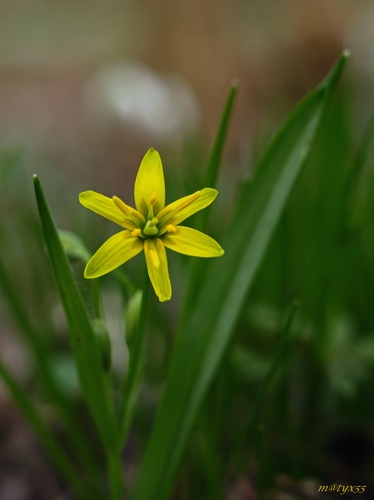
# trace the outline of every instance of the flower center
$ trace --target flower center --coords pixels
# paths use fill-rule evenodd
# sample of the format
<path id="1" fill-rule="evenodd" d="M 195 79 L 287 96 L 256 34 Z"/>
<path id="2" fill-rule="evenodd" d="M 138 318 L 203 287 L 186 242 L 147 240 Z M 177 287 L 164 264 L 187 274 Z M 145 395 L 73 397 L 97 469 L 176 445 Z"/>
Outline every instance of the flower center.
<path id="1" fill-rule="evenodd" d="M 148 237 L 156 236 L 157 235 L 159 231 L 157 225 L 159 223 L 159 219 L 154 215 L 154 205 L 156 201 L 156 193 L 153 193 L 150 197 L 150 198 L 147 205 L 148 209 L 148 213 L 147 220 L 142 230 L 143 236 Z"/>
<path id="2" fill-rule="evenodd" d="M 155 236 L 157 235 L 159 231 L 157 225 L 159 221 L 156 217 L 154 217 L 150 220 L 147 220 L 147 221 L 142 231 L 144 236 Z"/>
<path id="3" fill-rule="evenodd" d="M 114 202 L 121 210 L 137 227 L 131 230 L 131 236 L 135 238 L 139 238 L 143 239 L 155 237 L 159 235 L 160 238 L 165 233 L 165 229 L 163 230 L 161 235 L 159 229 L 160 219 L 154 215 L 154 206 L 157 197 L 156 193 L 152 193 L 147 204 L 148 213 L 146 220 L 143 215 L 127 205 L 121 200 L 115 196 L 113 198 Z M 168 224 L 166 227 L 166 232 L 170 232 L 175 233 L 177 230 L 174 225 Z"/>

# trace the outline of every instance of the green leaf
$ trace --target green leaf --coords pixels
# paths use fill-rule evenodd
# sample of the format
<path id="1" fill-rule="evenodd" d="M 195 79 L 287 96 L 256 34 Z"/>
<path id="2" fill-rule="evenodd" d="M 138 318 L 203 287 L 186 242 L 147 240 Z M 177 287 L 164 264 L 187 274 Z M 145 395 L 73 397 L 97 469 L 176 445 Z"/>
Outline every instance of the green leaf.
<path id="1" fill-rule="evenodd" d="M 34 176 L 34 184 L 36 197 L 46 243 L 54 272 L 69 325 L 71 347 L 76 361 L 83 392 L 88 405 L 99 432 L 107 448 L 112 449 L 116 444 L 116 437 L 113 405 L 109 396 L 108 383 L 102 365 L 100 352 L 95 334 L 89 319 L 81 297 L 74 281 L 72 273 L 53 220 L 40 182 L 37 176 Z"/>
<path id="2" fill-rule="evenodd" d="M 215 187 L 217 180 L 219 168 L 221 162 L 223 151 L 227 136 L 229 125 L 233 110 L 239 86 L 238 82 L 234 81 L 231 85 L 225 104 L 219 127 L 217 133 L 206 170 L 204 179 L 205 183 L 204 185 L 208 187 Z M 201 213 L 207 213 L 206 211 Z"/>
<path id="3" fill-rule="evenodd" d="M 227 137 L 230 122 L 239 86 L 238 82 L 233 81 L 227 96 L 223 111 L 214 143 L 205 172 L 204 179 L 204 186 L 214 188 L 216 187 L 219 170 L 221 163 L 223 152 Z M 199 291 L 199 283 L 206 270 L 203 260 L 197 259 L 191 263 L 191 269 L 189 283 L 187 289 L 187 293 L 185 301 L 185 312 L 196 297 Z M 206 227 L 211 207 L 209 207 L 197 214 L 196 219 L 195 228 L 204 232 Z"/>
<path id="4" fill-rule="evenodd" d="M 59 229 L 58 232 L 64 250 L 68 257 L 77 259 L 81 261 L 85 264 L 90 259 L 91 255 L 89 251 L 84 244 L 80 237 L 70 231 Z"/>
<path id="5" fill-rule="evenodd" d="M 93 331 L 94 331 L 100 351 L 102 363 L 103 368 L 105 372 L 109 372 L 111 365 L 112 360 L 111 355 L 111 343 L 108 331 L 104 322 L 101 318 L 95 318 L 92 322 Z"/>
<path id="6" fill-rule="evenodd" d="M 141 467 L 133 498 L 137 500 L 163 499 L 167 497 L 198 411 L 227 346 L 248 293 L 258 270 L 296 179 L 304 164 L 329 100 L 330 93 L 336 85 L 348 57 L 348 53 L 344 53 L 326 80 L 299 104 L 264 156 L 253 182 L 244 189 L 237 213 L 227 232 L 228 236 L 223 246 L 226 252 L 225 257 L 212 262 L 201 288 L 199 300 L 191 311 L 176 341 L 172 364 L 163 399 L 160 406 L 152 436 Z"/>
<path id="7" fill-rule="evenodd" d="M 124 386 L 123 395 L 120 405 L 120 428 L 118 438 L 118 444 L 121 449 L 124 444 L 128 434 L 134 413 L 139 391 L 144 361 L 145 343 L 147 331 L 146 324 L 146 314 L 147 304 L 149 300 L 149 292 L 150 284 L 147 276 L 143 291 L 137 291 L 132 297 L 129 302 L 128 314 L 130 315 L 126 322 L 126 327 L 130 331 L 126 331 L 129 354 L 129 360 L 128 369 Z"/>

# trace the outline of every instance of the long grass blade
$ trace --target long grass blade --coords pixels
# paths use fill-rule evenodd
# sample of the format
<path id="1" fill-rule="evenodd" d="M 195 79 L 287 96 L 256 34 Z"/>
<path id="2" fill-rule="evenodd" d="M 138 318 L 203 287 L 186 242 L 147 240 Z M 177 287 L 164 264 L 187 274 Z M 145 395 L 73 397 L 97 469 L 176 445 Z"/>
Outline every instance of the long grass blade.
<path id="1" fill-rule="evenodd" d="M 227 137 L 230 123 L 239 87 L 238 81 L 232 81 L 224 107 L 216 136 L 206 169 L 204 179 L 204 186 L 214 188 L 216 187 L 219 170 L 221 164 L 223 152 Z M 190 306 L 199 291 L 199 280 L 205 271 L 204 262 L 196 260 L 191 263 L 191 271 L 184 306 L 184 310 L 181 323 L 179 324 L 184 325 L 186 312 Z M 210 211 L 210 207 L 197 214 L 195 227 L 203 232 L 207 224 Z"/>
<path id="2" fill-rule="evenodd" d="M 106 446 L 110 449 L 115 448 L 116 442 L 116 430 L 113 405 L 109 393 L 108 382 L 102 367 L 99 347 L 80 294 L 77 288 L 67 259 L 38 177 L 34 175 L 34 184 L 36 197 L 46 243 L 59 290 L 69 325 L 71 347 L 76 361 L 84 395 L 99 432 Z"/>
<path id="3" fill-rule="evenodd" d="M 249 290 L 259 268 L 293 186 L 305 162 L 329 100 L 330 94 L 339 79 L 349 54 L 344 53 L 326 80 L 299 105 L 272 144 L 263 159 L 253 183 L 244 190 L 238 211 L 228 231 L 228 236 L 223 246 L 226 252 L 224 259 L 213 262 L 203 283 L 199 301 L 192 310 L 176 342 L 173 360 L 163 400 L 160 406 L 152 436 L 141 467 L 134 494 L 134 500 L 165 499 L 169 493 L 175 473 L 179 464 L 198 411 L 225 350 Z"/>
<path id="4" fill-rule="evenodd" d="M 215 140 L 209 159 L 204 178 L 205 185 L 211 187 L 215 187 L 216 185 L 219 169 L 221 162 L 223 151 L 227 136 L 230 122 L 239 87 L 238 81 L 232 81 L 230 88 L 225 104 Z M 207 213 L 205 210 L 201 213 Z"/>

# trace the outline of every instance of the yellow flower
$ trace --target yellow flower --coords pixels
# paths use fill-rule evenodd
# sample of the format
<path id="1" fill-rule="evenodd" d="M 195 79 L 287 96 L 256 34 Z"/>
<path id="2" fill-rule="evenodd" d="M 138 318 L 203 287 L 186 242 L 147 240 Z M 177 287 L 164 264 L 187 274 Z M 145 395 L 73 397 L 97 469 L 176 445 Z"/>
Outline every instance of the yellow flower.
<path id="1" fill-rule="evenodd" d="M 179 225 L 182 221 L 211 204 L 219 193 L 215 189 L 205 188 L 165 206 L 165 187 L 162 163 L 158 152 L 151 148 L 143 158 L 138 171 L 134 188 L 135 209 L 127 205 L 117 196 L 110 198 L 93 191 L 82 192 L 79 196 L 80 203 L 85 207 L 125 228 L 125 229 L 109 238 L 89 260 L 84 271 L 85 278 L 96 278 L 110 272 L 144 250 L 148 274 L 156 294 L 161 302 L 170 300 L 172 292 L 165 248 L 187 255 L 201 257 L 219 257 L 225 253 L 215 240 L 201 232 L 191 228 Z"/>

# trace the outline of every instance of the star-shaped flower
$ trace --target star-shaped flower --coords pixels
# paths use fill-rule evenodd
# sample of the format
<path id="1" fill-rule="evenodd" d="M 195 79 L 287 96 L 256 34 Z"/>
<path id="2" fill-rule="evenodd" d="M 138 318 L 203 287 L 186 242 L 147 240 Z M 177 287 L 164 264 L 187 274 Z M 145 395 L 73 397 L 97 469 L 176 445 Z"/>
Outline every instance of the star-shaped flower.
<path id="1" fill-rule="evenodd" d="M 81 204 L 96 213 L 122 226 L 124 230 L 110 237 L 98 250 L 87 263 L 84 273 L 85 278 L 96 278 L 112 271 L 139 253 L 144 249 L 148 274 L 156 294 L 161 302 L 170 300 L 172 292 L 165 247 L 186 255 L 201 257 L 219 257 L 225 253 L 215 240 L 203 233 L 194 229 L 179 225 L 182 221 L 211 204 L 219 193 L 215 189 L 205 188 L 165 206 L 165 187 L 162 163 L 158 152 L 151 148 L 144 157 L 140 165 L 135 182 L 134 195 L 136 209 L 129 206 L 116 196 L 110 198 L 93 191 L 80 192 L 79 199 Z"/>

